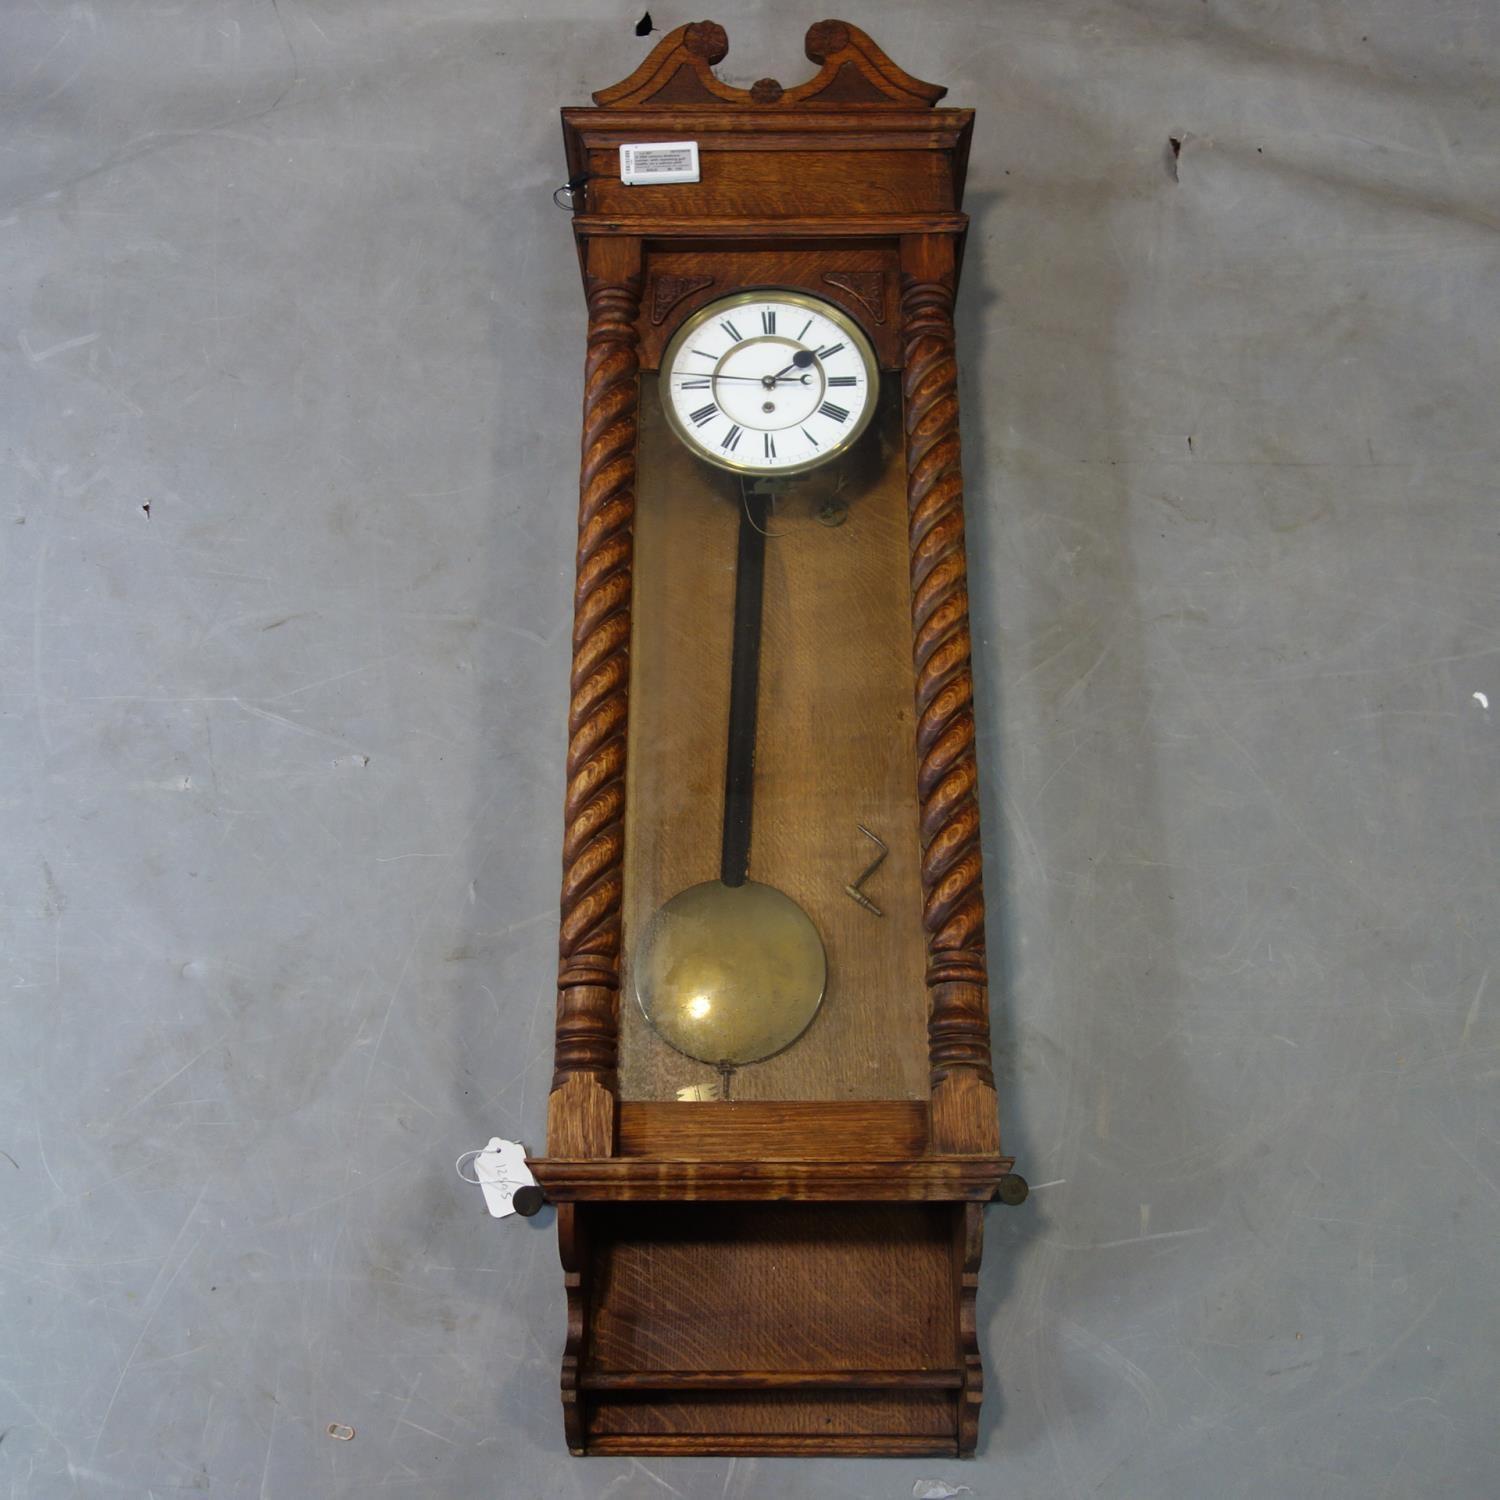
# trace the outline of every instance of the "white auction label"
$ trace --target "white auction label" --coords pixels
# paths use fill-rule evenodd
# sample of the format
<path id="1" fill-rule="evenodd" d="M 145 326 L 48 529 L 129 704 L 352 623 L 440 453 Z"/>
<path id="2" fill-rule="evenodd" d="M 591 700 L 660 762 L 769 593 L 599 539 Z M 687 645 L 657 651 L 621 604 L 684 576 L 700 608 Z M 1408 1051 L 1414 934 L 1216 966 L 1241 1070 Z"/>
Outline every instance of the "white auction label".
<path id="1" fill-rule="evenodd" d="M 700 180 L 699 150 L 697 141 L 679 141 L 629 144 L 619 147 L 621 184 L 626 185 L 696 182 Z"/>
<path id="2" fill-rule="evenodd" d="M 457 1164 L 460 1176 L 479 1185 L 482 1189 L 487 1209 L 494 1217 L 505 1217 L 517 1212 L 533 1214 L 542 1202 L 539 1192 L 535 1194 L 535 1201 L 528 1206 L 518 1208 L 515 1201 L 518 1192 L 536 1190 L 536 1181 L 526 1164 L 526 1149 L 521 1143 L 492 1137 L 484 1149 L 465 1153 Z M 471 1179 L 464 1174 L 463 1165 L 472 1159 L 475 1176 Z"/>

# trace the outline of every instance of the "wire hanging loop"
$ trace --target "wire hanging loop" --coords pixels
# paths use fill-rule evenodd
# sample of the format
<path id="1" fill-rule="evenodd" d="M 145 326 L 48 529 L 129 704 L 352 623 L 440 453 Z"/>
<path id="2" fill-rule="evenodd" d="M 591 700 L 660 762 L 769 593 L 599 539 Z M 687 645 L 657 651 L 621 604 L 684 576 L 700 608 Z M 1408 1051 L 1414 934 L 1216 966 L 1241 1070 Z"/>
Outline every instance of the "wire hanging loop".
<path id="1" fill-rule="evenodd" d="M 576 200 L 576 195 L 589 179 L 590 174 L 585 172 L 572 177 L 564 184 L 553 190 L 552 199 L 555 206 L 564 210 L 576 210 L 579 206 Z M 562 201 L 562 194 L 567 194 L 567 202 Z"/>

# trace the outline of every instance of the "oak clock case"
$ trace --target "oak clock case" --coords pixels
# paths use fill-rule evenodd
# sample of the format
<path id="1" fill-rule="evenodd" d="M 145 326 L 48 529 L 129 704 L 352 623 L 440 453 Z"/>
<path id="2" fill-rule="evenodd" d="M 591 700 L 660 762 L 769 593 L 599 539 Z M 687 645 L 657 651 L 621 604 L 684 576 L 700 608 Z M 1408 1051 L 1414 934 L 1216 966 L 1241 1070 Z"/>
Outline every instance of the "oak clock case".
<path id="1" fill-rule="evenodd" d="M 561 1389 L 567 1446 L 576 1453 L 968 1454 L 976 1444 L 982 1376 L 974 1309 L 985 1201 L 1025 1196 L 1000 1145 L 989 1043 L 952 311 L 965 218 L 959 213 L 971 112 L 933 108 L 944 91 L 908 75 L 853 25 L 822 21 L 807 33 L 808 83 L 730 88 L 712 70 L 728 48 L 722 28 L 706 21 L 672 31 L 629 78 L 562 113 L 588 319 L 556 1049 L 546 1154 L 531 1164 L 556 1211 L 568 1309 Z M 618 174 L 622 144 L 696 141 L 699 181 L 627 187 Z"/>

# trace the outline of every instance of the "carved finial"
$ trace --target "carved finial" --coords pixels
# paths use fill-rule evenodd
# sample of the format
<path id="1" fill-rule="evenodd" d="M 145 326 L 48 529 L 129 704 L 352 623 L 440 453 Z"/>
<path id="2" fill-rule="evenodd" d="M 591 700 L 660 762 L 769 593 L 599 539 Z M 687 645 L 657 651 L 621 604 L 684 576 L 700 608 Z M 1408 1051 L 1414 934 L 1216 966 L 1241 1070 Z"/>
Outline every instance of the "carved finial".
<path id="1" fill-rule="evenodd" d="M 816 79 L 795 92 L 819 103 L 878 103 L 914 107 L 930 107 L 946 94 L 946 88 L 921 81 L 897 66 L 866 33 L 850 23 L 831 19 L 814 23 L 806 34 L 804 50 L 810 60 L 823 65 Z"/>
<path id="2" fill-rule="evenodd" d="M 833 53 L 844 50 L 849 44 L 849 29 L 845 23 L 834 20 L 825 20 L 813 24 L 808 30 L 805 40 L 805 54 L 811 61 L 821 64 Z"/>
<path id="3" fill-rule="evenodd" d="M 721 25 L 711 20 L 688 24 L 683 30 L 683 44 L 687 51 L 701 58 L 710 65 L 718 64 L 727 55 L 728 47 L 727 33 Z"/>

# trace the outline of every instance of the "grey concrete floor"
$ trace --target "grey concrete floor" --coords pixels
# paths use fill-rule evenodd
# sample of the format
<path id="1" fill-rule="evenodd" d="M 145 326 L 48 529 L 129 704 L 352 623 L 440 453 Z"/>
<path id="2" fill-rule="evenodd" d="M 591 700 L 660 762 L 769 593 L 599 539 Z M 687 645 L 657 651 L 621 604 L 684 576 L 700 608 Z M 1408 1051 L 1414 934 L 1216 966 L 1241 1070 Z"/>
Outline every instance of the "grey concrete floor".
<path id="1" fill-rule="evenodd" d="M 980 1458 L 966 1463 L 569 1460 L 555 1396 L 564 1314 L 551 1222 L 490 1222 L 451 1162 L 494 1132 L 541 1144 L 548 1077 L 582 309 L 567 221 L 548 201 L 563 168 L 556 111 L 635 66 L 634 8 L 413 0 L 17 0 L 0 15 L 0 418 L 3 434 L 0 1116 L 0 1494 L 58 1497 L 905 1497 L 931 1479 L 986 1497 L 1481 1497 L 1497 1493 L 1500 972 L 1495 936 L 1500 390 L 1500 12 L 1480 2 L 863 4 L 848 12 L 909 68 L 978 110 L 961 323 L 1003 1126 L 1037 1192 L 1022 1211 L 991 1211 L 980 1321 L 990 1381 Z M 725 77 L 806 77 L 799 39 L 817 10 L 737 5 Z"/>

